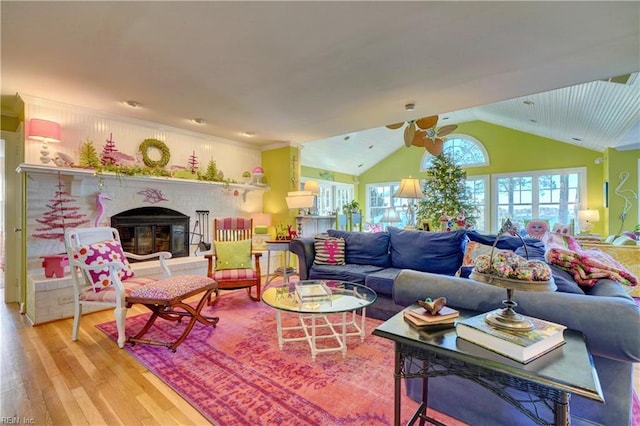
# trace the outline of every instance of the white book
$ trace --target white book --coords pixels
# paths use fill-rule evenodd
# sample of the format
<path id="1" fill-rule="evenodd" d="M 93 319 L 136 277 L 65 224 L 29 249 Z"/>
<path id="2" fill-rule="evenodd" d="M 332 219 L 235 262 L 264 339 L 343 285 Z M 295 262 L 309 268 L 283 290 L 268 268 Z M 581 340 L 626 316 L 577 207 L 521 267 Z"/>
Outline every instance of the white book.
<path id="1" fill-rule="evenodd" d="M 562 325 L 531 317 L 525 317 L 533 322 L 534 328 L 528 331 L 514 331 L 492 326 L 485 321 L 486 314 L 482 314 L 470 318 L 458 321 L 456 325 L 456 332 L 457 336 L 487 349 L 522 363 L 527 363 L 565 343 L 563 333 L 566 327 Z"/>

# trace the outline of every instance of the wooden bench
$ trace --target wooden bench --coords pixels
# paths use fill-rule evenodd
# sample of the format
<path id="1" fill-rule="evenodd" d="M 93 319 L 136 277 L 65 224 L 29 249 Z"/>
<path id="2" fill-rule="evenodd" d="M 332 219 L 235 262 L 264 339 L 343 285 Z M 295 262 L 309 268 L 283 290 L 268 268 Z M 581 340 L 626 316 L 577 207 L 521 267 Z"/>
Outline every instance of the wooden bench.
<path id="1" fill-rule="evenodd" d="M 135 303 L 144 305 L 153 313 L 143 327 L 135 336 L 127 338 L 127 342 L 133 346 L 137 343 L 165 346 L 175 352 L 177 347 L 186 339 L 196 322 L 215 327 L 220 318 L 201 315 L 201 311 L 211 293 L 217 289 L 217 282 L 205 276 L 193 275 L 183 275 L 166 278 L 143 286 L 133 291 L 126 299 L 126 305 L 129 309 Z M 158 317 L 170 321 L 181 321 L 183 317 L 188 317 L 189 321 L 179 338 L 174 342 L 164 342 L 156 340 L 143 338 Z M 202 293 L 198 303 L 195 308 L 183 300 Z"/>

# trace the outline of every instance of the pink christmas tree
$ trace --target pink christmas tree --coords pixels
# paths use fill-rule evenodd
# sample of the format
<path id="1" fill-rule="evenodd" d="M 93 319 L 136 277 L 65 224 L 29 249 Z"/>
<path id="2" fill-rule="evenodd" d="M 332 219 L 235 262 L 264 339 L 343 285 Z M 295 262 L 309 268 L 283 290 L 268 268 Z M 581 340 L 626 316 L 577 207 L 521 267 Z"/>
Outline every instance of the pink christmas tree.
<path id="1" fill-rule="evenodd" d="M 197 160 L 197 158 L 195 154 L 195 151 L 193 151 L 189 158 L 188 163 L 188 165 L 192 174 L 196 174 L 196 170 L 199 164 Z"/>
<path id="2" fill-rule="evenodd" d="M 102 165 L 112 164 L 116 164 L 117 160 L 116 159 L 115 153 L 118 152 L 115 142 L 112 139 L 112 134 L 111 132 L 109 139 L 106 140 L 106 144 L 103 147 L 103 151 L 102 151 L 100 160 Z"/>
<path id="3" fill-rule="evenodd" d="M 36 228 L 36 232 L 32 236 L 36 238 L 49 239 L 56 239 L 63 241 L 66 228 L 74 228 L 90 222 L 90 220 L 86 219 L 86 215 L 78 212 L 79 206 L 74 205 L 75 199 L 71 197 L 69 193 L 63 191 L 63 185 L 60 180 L 60 175 L 58 172 L 58 177 L 57 190 L 54 197 L 46 206 L 50 210 L 45 212 L 42 218 L 35 220 L 39 223 L 45 225 L 40 228 Z"/>

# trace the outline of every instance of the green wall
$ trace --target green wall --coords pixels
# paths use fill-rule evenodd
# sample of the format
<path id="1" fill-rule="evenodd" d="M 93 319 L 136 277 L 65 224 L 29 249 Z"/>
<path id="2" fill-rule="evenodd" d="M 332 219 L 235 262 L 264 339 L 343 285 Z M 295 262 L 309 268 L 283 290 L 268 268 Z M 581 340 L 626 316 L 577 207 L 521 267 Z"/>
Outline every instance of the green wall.
<path id="1" fill-rule="evenodd" d="M 623 231 L 632 229 L 635 225 L 639 224 L 638 213 L 638 198 L 634 198 L 631 191 L 635 192 L 637 197 L 638 187 L 638 162 L 640 159 L 640 149 L 625 151 L 619 151 L 609 148 L 603 156 L 605 169 L 603 176 L 603 183 L 608 181 L 608 193 L 609 207 L 605 213 L 607 217 L 605 219 L 609 225 L 609 232 L 606 234 L 619 234 Z M 628 174 L 628 178 L 622 185 L 619 190 L 626 196 L 631 203 L 631 207 L 627 214 L 623 223 L 621 215 L 625 207 L 625 201 L 623 197 L 615 194 L 615 190 L 623 181 L 623 173 Z"/>
<path id="2" fill-rule="evenodd" d="M 466 170 L 469 176 L 562 168 L 587 167 L 587 208 L 600 210 L 601 221 L 594 225 L 593 231 L 606 235 L 617 230 L 621 222 L 612 217 L 610 223 L 608 213 L 603 206 L 603 184 L 606 180 L 604 176 L 614 177 L 624 170 L 629 171 L 631 176 L 625 188 L 634 185 L 632 189 L 637 190 L 637 166 L 638 150 L 621 152 L 611 149 L 606 154 L 596 151 L 480 121 L 474 121 L 459 125 L 455 133 L 462 133 L 473 137 L 482 143 L 487 151 L 490 162 L 489 166 L 470 168 Z M 409 176 L 421 178 L 425 175 L 419 170 L 424 149 L 416 147 L 402 147 L 385 159 L 359 176 L 360 187 L 358 193 L 358 200 L 365 200 L 366 184 L 396 181 Z M 625 228 L 630 229 L 635 225 L 638 205 L 636 200 L 633 209 L 629 212 Z M 596 158 L 608 158 L 609 159 L 596 164 Z M 617 209 L 610 194 L 611 209 Z"/>
<path id="3" fill-rule="evenodd" d="M 299 158 L 299 149 L 296 147 L 284 147 L 262 152 L 262 166 L 264 170 L 265 176 L 263 181 L 269 186 L 269 191 L 264 192 L 263 201 L 263 212 L 268 213 L 272 215 L 272 225 L 274 226 L 282 224 L 287 225 L 295 225 L 295 213 L 290 211 L 286 204 L 285 198 L 288 191 L 294 190 L 295 187 L 292 180 L 299 176 L 295 166 Z"/>

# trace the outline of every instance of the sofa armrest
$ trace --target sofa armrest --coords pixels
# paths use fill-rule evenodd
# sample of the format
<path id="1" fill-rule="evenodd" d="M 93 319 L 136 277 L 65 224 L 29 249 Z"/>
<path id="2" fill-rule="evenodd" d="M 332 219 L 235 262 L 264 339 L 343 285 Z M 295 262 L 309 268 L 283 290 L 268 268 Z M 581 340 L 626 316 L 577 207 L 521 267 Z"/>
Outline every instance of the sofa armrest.
<path id="1" fill-rule="evenodd" d="M 298 260 L 299 276 L 300 280 L 306 280 L 309 276 L 309 270 L 313 264 L 315 256 L 315 247 L 313 238 L 306 238 L 305 237 L 293 239 L 290 243 L 290 251 L 298 256 Z"/>
<path id="2" fill-rule="evenodd" d="M 520 313 L 565 325 L 569 328 L 581 331 L 586 336 L 590 351 L 596 355 L 627 362 L 640 362 L 640 308 L 629 298 L 584 295 L 558 292 L 528 292 L 515 290 L 514 297 L 519 306 L 515 309 Z M 427 297 L 446 297 L 448 305 L 463 309 L 485 312 L 502 307 L 502 300 L 506 299 L 506 289 L 467 279 L 409 270 L 403 270 L 394 281 L 393 296 L 396 305 L 407 306 Z"/>

